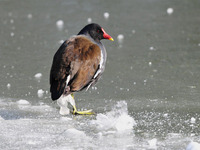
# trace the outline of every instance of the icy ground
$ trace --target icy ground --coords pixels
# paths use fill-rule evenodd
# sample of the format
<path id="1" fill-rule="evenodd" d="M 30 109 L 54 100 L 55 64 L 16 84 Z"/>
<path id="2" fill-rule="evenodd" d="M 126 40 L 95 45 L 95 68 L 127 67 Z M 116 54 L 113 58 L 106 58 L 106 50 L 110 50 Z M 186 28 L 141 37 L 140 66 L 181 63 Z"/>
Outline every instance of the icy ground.
<path id="1" fill-rule="evenodd" d="M 126 101 L 121 101 L 117 102 L 110 111 L 98 114 L 94 116 L 61 116 L 58 112 L 58 108 L 40 102 L 38 105 L 33 105 L 28 101 L 23 99 L 15 101 L 7 99 L 0 99 L 0 107 L 1 105 L 0 114 L 0 149 L 40 149 L 47 150 L 51 149 L 56 150 L 90 149 L 103 150 L 107 149 L 112 150 L 145 150 L 170 149 L 174 144 L 181 149 L 186 149 L 186 145 L 189 144 L 188 138 L 182 138 L 182 136 L 178 134 L 171 134 L 169 137 L 162 141 L 155 138 L 151 139 L 148 138 L 144 139 L 136 137 L 134 133 L 134 128 L 137 124 L 133 117 L 129 115 Z M 188 149 L 191 150 L 200 150 L 198 149 Z M 189 147 L 192 147 L 191 142 Z"/>

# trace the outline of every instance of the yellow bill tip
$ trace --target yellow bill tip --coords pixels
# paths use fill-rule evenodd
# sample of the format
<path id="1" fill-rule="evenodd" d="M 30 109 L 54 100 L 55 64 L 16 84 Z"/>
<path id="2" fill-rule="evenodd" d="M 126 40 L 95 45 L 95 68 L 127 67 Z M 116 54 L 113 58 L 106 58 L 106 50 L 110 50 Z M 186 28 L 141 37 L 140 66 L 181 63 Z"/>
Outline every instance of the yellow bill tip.
<path id="1" fill-rule="evenodd" d="M 109 40 L 114 41 L 114 39 L 113 38 L 109 38 Z"/>

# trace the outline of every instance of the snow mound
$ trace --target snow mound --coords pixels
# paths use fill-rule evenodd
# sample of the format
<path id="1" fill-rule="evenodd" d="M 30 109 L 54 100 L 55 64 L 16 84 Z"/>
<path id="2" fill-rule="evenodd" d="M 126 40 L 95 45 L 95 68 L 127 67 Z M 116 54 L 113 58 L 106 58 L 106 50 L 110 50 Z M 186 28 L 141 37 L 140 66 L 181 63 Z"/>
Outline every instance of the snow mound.
<path id="1" fill-rule="evenodd" d="M 17 100 L 17 104 L 22 105 L 29 105 L 30 104 L 27 100 L 21 99 L 18 101 Z"/>
<path id="2" fill-rule="evenodd" d="M 190 142 L 187 147 L 186 150 L 200 150 L 200 144 L 196 142 Z"/>
<path id="3" fill-rule="evenodd" d="M 96 119 L 91 122 L 98 127 L 96 128 L 101 131 L 107 131 L 109 130 L 114 131 L 118 131 L 122 132 L 128 130 L 132 130 L 134 125 L 136 125 L 136 123 L 134 119 L 130 116 L 128 114 L 127 103 L 124 101 L 119 101 L 113 108 L 110 112 L 108 112 L 105 114 L 97 114 Z"/>

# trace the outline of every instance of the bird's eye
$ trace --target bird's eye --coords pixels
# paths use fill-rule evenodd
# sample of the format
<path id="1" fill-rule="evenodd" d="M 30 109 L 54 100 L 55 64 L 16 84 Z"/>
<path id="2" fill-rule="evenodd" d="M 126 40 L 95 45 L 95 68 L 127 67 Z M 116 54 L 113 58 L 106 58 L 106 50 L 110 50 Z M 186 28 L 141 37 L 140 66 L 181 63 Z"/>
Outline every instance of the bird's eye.
<path id="1" fill-rule="evenodd" d="M 97 33 L 100 33 L 100 30 L 97 30 Z"/>

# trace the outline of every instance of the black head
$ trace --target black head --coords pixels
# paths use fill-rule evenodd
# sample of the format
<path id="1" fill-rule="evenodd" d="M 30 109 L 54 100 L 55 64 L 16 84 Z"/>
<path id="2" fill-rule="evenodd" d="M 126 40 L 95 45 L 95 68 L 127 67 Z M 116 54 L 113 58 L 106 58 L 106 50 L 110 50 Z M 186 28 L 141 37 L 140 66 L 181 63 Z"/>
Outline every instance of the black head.
<path id="1" fill-rule="evenodd" d="M 94 23 L 90 24 L 89 24 L 84 27 L 78 34 L 79 35 L 83 34 L 89 36 L 94 39 L 94 40 L 98 42 L 103 39 L 108 39 L 113 41 L 113 38 L 105 32 L 103 28 L 99 25 Z"/>

